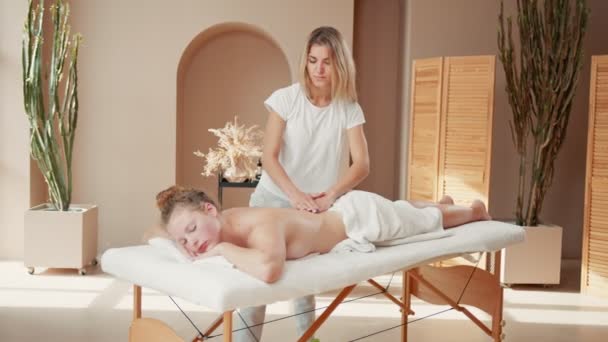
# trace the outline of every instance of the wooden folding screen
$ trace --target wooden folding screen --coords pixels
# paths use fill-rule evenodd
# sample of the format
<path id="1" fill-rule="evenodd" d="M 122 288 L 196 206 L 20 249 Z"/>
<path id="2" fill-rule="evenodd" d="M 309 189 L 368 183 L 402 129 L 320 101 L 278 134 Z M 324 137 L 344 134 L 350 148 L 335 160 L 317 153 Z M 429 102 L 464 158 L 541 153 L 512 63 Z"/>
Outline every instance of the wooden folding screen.
<path id="1" fill-rule="evenodd" d="M 408 190 L 407 199 L 430 201 L 436 201 L 437 191 L 438 168 L 439 154 L 442 79 L 443 75 L 443 57 L 429 59 L 417 60 L 413 61 L 412 76 L 410 122 L 408 165 Z"/>
<path id="2" fill-rule="evenodd" d="M 479 198 L 488 204 L 492 128 L 495 63 L 495 56 L 475 56 L 471 57 L 446 57 L 444 63 L 443 93 L 441 121 L 439 171 L 437 198 L 441 198 L 445 194 L 449 194 L 457 201 L 468 204 L 473 200 Z"/>
<path id="3" fill-rule="evenodd" d="M 410 135 L 408 165 L 408 188 L 407 199 L 414 200 L 436 201 L 446 194 L 450 194 L 459 204 L 469 204 L 474 198 L 482 199 L 486 204 L 489 196 L 489 182 L 495 71 L 495 56 L 471 56 L 467 57 L 451 57 L 417 60 L 413 62 L 410 120 Z"/>
<path id="4" fill-rule="evenodd" d="M 608 56 L 592 56 L 591 84 L 590 89 L 590 107 L 587 154 L 583 246 L 583 253 L 581 282 L 582 292 L 608 297 Z"/>

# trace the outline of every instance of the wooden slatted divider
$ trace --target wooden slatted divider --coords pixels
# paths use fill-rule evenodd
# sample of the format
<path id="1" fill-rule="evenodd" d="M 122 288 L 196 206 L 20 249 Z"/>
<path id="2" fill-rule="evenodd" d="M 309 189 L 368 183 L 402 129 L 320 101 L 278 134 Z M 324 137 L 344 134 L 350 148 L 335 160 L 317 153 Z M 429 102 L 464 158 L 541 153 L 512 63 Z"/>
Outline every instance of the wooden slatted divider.
<path id="1" fill-rule="evenodd" d="M 438 169 L 440 116 L 441 104 L 442 77 L 443 57 L 417 60 L 413 61 L 412 73 L 410 119 L 409 150 L 408 157 L 408 175 L 407 200 L 436 201 Z"/>
<path id="2" fill-rule="evenodd" d="M 581 280 L 581 290 L 585 293 L 608 297 L 608 55 L 592 57 L 590 96 L 590 106 L 587 153 L 585 203 L 583 242 L 583 250 Z"/>
<path id="3" fill-rule="evenodd" d="M 489 196 L 489 183 L 492 134 L 492 122 L 494 102 L 495 56 L 472 56 L 468 57 L 445 57 L 444 68 L 442 100 L 438 186 L 436 198 L 441 198 L 445 194 L 452 196 L 458 204 L 468 205 L 475 199 L 482 199 L 487 205 Z"/>

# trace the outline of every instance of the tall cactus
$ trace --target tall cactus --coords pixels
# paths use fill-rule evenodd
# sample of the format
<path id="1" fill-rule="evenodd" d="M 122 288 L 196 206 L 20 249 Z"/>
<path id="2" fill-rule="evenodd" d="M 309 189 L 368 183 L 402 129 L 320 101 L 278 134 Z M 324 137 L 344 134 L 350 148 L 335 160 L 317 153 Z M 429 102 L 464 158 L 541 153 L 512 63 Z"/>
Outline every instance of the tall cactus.
<path id="1" fill-rule="evenodd" d="M 510 125 L 513 140 L 520 158 L 516 219 L 518 225 L 534 226 L 538 224 L 545 194 L 552 182 L 554 173 L 554 162 L 565 138 L 574 94 L 583 60 L 582 45 L 588 21 L 588 11 L 585 0 L 517 0 L 517 20 L 519 32 L 519 62 L 514 54 L 515 46 L 512 36 L 512 19 L 507 17 L 507 30 L 505 34 L 504 8 L 501 0 L 498 36 L 499 58 L 503 65 L 506 77 L 506 89 L 513 116 Z M 526 186 L 527 178 L 531 184 Z M 532 172 L 528 179 L 528 171 Z"/>
<path id="2" fill-rule="evenodd" d="M 30 0 L 27 17 L 25 22 L 22 46 L 22 61 L 24 105 L 29 124 L 31 156 L 35 159 L 48 186 L 50 200 L 57 210 L 68 211 L 71 200 L 72 186 L 72 154 L 78 115 L 77 70 L 78 49 L 82 38 L 79 34 L 74 34 L 70 42 L 69 5 L 62 0 L 57 0 L 50 7 L 53 31 L 53 37 L 50 62 L 42 60 L 44 1 L 42 0 L 36 5 Z M 68 77 L 64 78 L 64 66 L 68 62 Z M 48 64 L 48 77 L 42 70 L 43 64 Z"/>

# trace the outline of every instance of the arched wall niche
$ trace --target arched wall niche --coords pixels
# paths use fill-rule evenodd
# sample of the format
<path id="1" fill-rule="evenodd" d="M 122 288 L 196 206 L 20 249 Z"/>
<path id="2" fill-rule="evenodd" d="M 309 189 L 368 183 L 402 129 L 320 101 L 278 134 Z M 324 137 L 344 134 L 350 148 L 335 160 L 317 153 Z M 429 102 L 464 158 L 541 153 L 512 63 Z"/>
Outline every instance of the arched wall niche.
<path id="1" fill-rule="evenodd" d="M 176 184 L 205 189 L 212 197 L 217 198 L 217 176 L 207 177 L 201 175 L 205 161 L 192 153 L 197 150 L 206 153 L 209 148 L 217 146 L 217 138 L 207 129 L 222 127 L 237 114 L 240 123 L 248 125 L 258 125 L 263 131 L 267 116 L 263 101 L 276 89 L 289 85 L 291 81 L 290 67 L 283 51 L 272 37 L 255 26 L 242 23 L 223 23 L 211 27 L 198 34 L 188 45 L 183 53 L 178 66 L 177 82 L 176 163 Z M 223 207 L 247 206 L 251 189 L 224 189 Z"/>

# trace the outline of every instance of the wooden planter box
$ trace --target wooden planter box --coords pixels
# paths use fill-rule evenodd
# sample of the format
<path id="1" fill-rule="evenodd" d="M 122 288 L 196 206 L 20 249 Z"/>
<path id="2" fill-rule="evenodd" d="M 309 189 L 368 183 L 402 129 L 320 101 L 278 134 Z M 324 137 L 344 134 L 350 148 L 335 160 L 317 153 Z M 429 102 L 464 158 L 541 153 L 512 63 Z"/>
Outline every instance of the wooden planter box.
<path id="1" fill-rule="evenodd" d="M 501 272 L 501 282 L 507 285 L 518 284 L 533 284 L 554 285 L 560 283 L 561 258 L 562 242 L 562 227 L 554 225 L 541 225 L 532 227 L 523 227 L 526 233 L 526 237 L 524 242 L 505 248 L 502 253 Z"/>
<path id="2" fill-rule="evenodd" d="M 34 267 L 63 268 L 77 268 L 82 276 L 86 273 L 85 266 L 97 263 L 96 258 L 97 253 L 98 219 L 98 209 L 96 205 L 81 205 L 77 204 L 71 205 L 69 211 L 58 211 L 48 204 L 42 204 L 26 211 L 24 229 L 24 263 L 30 274 L 34 273 Z"/>

